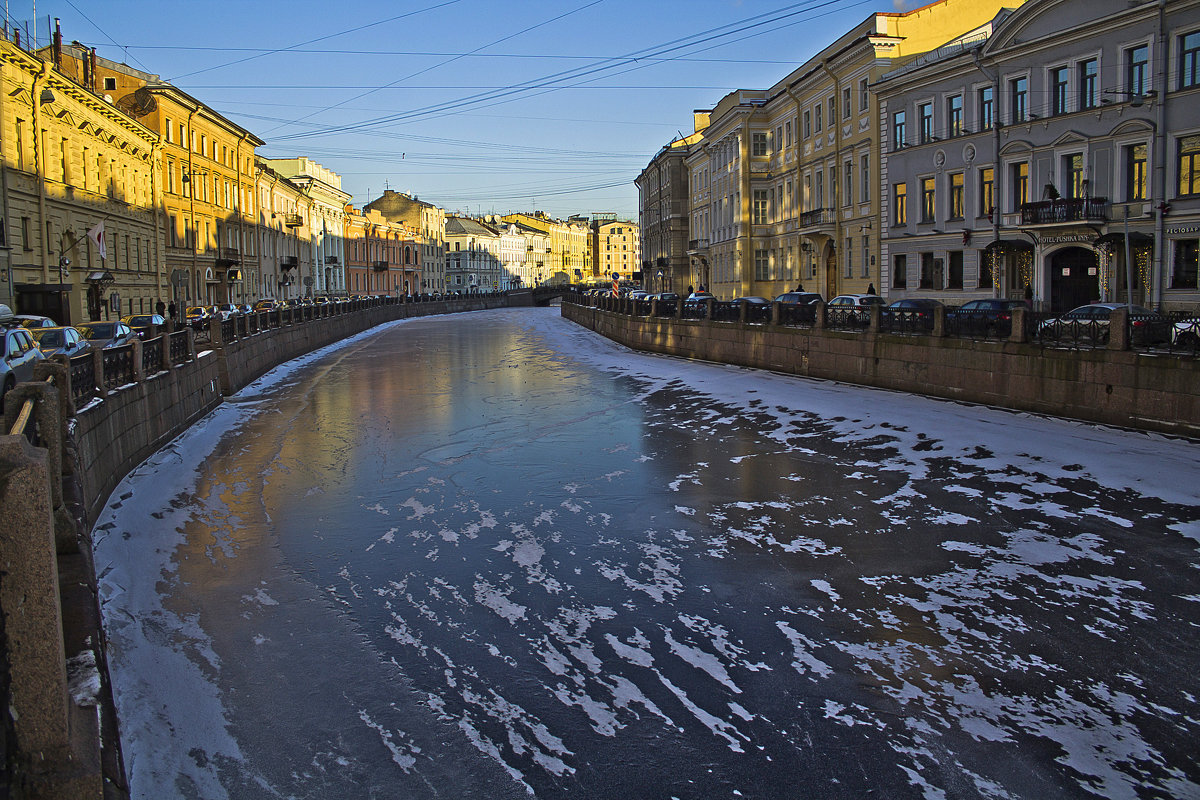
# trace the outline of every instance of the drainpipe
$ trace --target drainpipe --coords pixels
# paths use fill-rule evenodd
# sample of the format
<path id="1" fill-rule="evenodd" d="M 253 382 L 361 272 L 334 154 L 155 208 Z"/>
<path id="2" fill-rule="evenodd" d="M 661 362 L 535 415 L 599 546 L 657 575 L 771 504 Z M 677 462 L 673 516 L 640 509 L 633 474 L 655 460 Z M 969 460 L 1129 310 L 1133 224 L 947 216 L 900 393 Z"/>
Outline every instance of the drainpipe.
<path id="1" fill-rule="evenodd" d="M 835 160 L 834 167 L 836 175 L 840 166 L 838 162 L 842 156 L 841 151 L 842 147 L 841 125 L 837 117 L 837 108 L 840 103 L 840 78 L 828 68 L 827 63 L 823 61 L 820 66 L 822 70 L 833 82 L 834 86 L 835 112 L 829 122 L 834 128 L 835 134 Z M 830 180 L 830 196 L 835 225 L 834 252 L 838 252 L 843 243 L 842 219 L 840 209 L 840 182 L 845 176 L 838 175 L 836 179 Z M 833 268 L 835 281 L 838 275 L 838 265 L 835 258 L 835 263 Z M 825 276 L 826 280 L 825 288 L 829 290 L 829 276 L 827 267 Z M 842 253 L 843 258 L 847 254 Z"/>
<path id="2" fill-rule="evenodd" d="M 1165 13 L 1166 0 L 1158 0 L 1158 73 L 1155 82 L 1160 97 L 1156 110 L 1157 122 L 1154 134 L 1154 163 L 1151 196 L 1158 201 L 1155 206 L 1154 252 L 1149 303 L 1155 310 L 1162 311 L 1165 279 L 1164 260 L 1166 192 L 1166 102 L 1169 95 L 1168 78 L 1168 49 Z M 1127 271 L 1131 271 L 1131 265 L 1127 265 Z"/>
<path id="3" fill-rule="evenodd" d="M 198 228 L 195 217 L 194 208 L 196 191 L 195 178 L 193 171 L 194 139 L 193 118 L 200 108 L 196 107 L 190 110 L 188 114 L 186 136 L 184 144 L 188 150 L 188 164 L 187 168 L 189 203 L 189 223 L 192 231 L 191 252 L 192 267 L 189 282 L 189 293 L 196 276 L 198 266 L 197 262 Z M 198 304 L 202 304 L 203 298 L 197 296 L 193 301 Z"/>
<path id="4" fill-rule="evenodd" d="M 40 92 L 47 84 L 52 65 L 47 61 L 43 61 L 39 74 L 34 78 L 31 94 L 32 107 L 34 170 L 38 188 L 39 237 L 43 237 L 43 245 L 41 254 L 42 268 L 42 284 L 49 283 L 49 250 L 50 244 L 46 229 L 47 211 L 42 147 L 43 143 L 40 118 L 41 110 Z"/>
<path id="5" fill-rule="evenodd" d="M 162 220 L 160 212 L 165 214 L 161 193 L 161 182 L 159 174 L 161 169 L 162 159 L 162 143 L 161 138 L 157 141 L 151 143 L 151 186 L 154 227 L 154 251 L 155 270 L 159 277 L 159 283 L 158 288 L 160 297 L 169 296 L 174 300 L 173 295 L 169 295 L 163 285 L 163 281 L 166 277 L 165 263 L 160 247 L 162 232 Z"/>
<path id="6" fill-rule="evenodd" d="M 1001 227 L 1001 208 L 998 204 L 1003 196 L 1003 171 L 1000 159 L 1001 137 L 1001 129 L 998 112 L 998 102 L 1000 94 L 998 75 L 991 74 L 982 66 L 978 47 L 971 54 L 976 67 L 992 84 L 993 94 L 993 162 L 993 203 L 992 214 L 993 242 L 999 242 Z M 1002 260 L 1000 272 L 993 280 L 993 298 L 1002 297 L 1002 285 L 1006 279 L 1006 265 Z M 981 264 L 981 269 L 986 265 Z"/>
<path id="7" fill-rule="evenodd" d="M 799 233 L 799 219 L 804 202 L 803 195 L 803 184 L 801 168 L 803 162 L 801 145 L 802 105 L 801 100 L 795 93 L 792 87 L 788 86 L 785 91 L 794 102 L 796 107 L 794 140 L 797 150 L 795 168 L 794 166 L 797 208 L 789 210 L 789 214 L 794 211 L 796 220 L 797 270 L 799 274 L 798 281 L 803 281 L 804 267 L 803 261 L 805 252 L 801 246 L 802 237 Z M 786 284 L 785 291 L 790 287 Z"/>

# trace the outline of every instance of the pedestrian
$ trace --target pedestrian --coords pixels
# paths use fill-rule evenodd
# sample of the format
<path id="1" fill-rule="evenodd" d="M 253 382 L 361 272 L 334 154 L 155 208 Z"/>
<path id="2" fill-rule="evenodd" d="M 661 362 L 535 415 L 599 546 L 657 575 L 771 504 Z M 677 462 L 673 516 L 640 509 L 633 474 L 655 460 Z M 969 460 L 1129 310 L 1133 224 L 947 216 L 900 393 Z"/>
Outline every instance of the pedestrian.
<path id="1" fill-rule="evenodd" d="M 159 299 L 156 304 L 155 309 L 156 313 L 160 316 L 165 316 L 166 312 L 166 306 L 163 301 Z"/>
<path id="2" fill-rule="evenodd" d="M 687 292 L 689 296 L 694 293 L 694 289 L 692 285 L 689 284 L 687 288 Z"/>
<path id="3" fill-rule="evenodd" d="M 167 312 L 170 319 L 174 320 L 176 316 L 176 305 L 173 299 L 169 304 L 167 308 Z"/>
<path id="4" fill-rule="evenodd" d="M 876 291 L 873 282 L 868 285 L 867 293 L 871 295 L 875 295 Z"/>
<path id="5" fill-rule="evenodd" d="M 797 288 L 796 286 L 795 292 L 803 292 L 804 290 L 802 283 L 798 283 Z"/>

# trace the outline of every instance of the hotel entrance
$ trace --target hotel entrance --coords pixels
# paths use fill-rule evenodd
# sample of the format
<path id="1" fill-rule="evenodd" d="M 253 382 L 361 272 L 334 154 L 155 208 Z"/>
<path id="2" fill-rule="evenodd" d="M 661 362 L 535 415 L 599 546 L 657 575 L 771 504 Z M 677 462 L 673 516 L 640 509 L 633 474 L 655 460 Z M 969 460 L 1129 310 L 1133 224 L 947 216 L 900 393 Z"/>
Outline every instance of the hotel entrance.
<path id="1" fill-rule="evenodd" d="M 1100 296 L 1099 265 L 1096 252 L 1089 248 L 1071 247 L 1056 252 L 1050 256 L 1050 311 L 1066 311 L 1099 300 Z"/>

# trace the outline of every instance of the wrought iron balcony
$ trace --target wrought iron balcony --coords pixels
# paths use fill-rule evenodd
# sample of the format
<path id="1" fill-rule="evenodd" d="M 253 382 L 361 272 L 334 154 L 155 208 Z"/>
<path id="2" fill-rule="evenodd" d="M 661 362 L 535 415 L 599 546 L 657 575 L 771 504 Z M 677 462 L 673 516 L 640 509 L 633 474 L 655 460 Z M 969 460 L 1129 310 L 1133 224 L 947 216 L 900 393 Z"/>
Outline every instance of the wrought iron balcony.
<path id="1" fill-rule="evenodd" d="M 389 267 L 389 262 L 385 260 L 377 260 L 372 262 L 372 269 L 378 272 L 387 271 Z"/>
<path id="2" fill-rule="evenodd" d="M 234 266 L 241 264 L 240 251 L 238 248 L 221 247 L 217 252 L 216 261 L 217 266 Z"/>
<path id="3" fill-rule="evenodd" d="M 833 225 L 836 221 L 836 212 L 830 208 L 820 208 L 800 213 L 799 226 L 805 228 L 827 225 Z"/>
<path id="4" fill-rule="evenodd" d="M 298 256 L 282 256 L 280 259 L 280 266 L 281 270 L 286 270 L 298 268 L 299 265 Z"/>
<path id="5" fill-rule="evenodd" d="M 328 265 L 335 266 L 340 264 L 339 256 L 335 255 L 327 255 L 325 258 L 325 264 Z"/>
<path id="6" fill-rule="evenodd" d="M 708 248 L 709 244 L 709 239 L 694 239 L 689 241 L 688 246 L 689 251 L 703 250 Z"/>
<path id="7" fill-rule="evenodd" d="M 1109 219 L 1109 198 L 1061 198 L 1055 200 L 1051 200 L 1022 204 L 1020 208 L 1021 225 L 1042 225 L 1078 222 L 1104 222 Z"/>
<path id="8" fill-rule="evenodd" d="M 296 213 L 287 213 L 283 215 L 284 219 L 284 224 L 288 227 L 298 227 L 303 225 L 303 220 L 300 214 Z"/>

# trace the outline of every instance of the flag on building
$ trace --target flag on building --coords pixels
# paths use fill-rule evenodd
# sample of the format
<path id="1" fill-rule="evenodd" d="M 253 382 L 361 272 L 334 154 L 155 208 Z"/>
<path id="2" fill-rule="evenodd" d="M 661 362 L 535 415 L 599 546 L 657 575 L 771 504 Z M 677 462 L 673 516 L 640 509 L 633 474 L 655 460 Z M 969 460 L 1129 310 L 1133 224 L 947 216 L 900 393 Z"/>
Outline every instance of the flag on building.
<path id="1" fill-rule="evenodd" d="M 98 224 L 88 231 L 87 235 L 97 249 L 101 260 L 106 260 L 106 249 L 104 227 L 103 219 Z"/>

